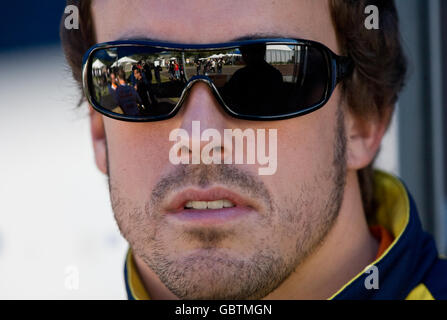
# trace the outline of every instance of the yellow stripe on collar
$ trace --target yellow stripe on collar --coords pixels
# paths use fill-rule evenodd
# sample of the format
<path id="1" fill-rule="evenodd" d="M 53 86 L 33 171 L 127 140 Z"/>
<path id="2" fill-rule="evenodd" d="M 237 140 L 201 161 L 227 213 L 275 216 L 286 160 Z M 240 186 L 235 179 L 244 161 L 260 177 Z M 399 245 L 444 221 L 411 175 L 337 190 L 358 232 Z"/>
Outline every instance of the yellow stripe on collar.
<path id="1" fill-rule="evenodd" d="M 385 227 L 391 232 L 395 239 L 394 244 L 403 232 L 409 222 L 410 212 L 410 206 L 408 194 L 404 186 L 400 181 L 400 180 L 382 171 L 377 170 L 374 174 L 374 196 L 376 201 L 379 205 L 375 215 L 375 222 Z"/>
<path id="2" fill-rule="evenodd" d="M 410 201 L 407 191 L 401 181 L 397 178 L 389 174 L 379 170 L 374 170 L 374 196 L 378 206 L 372 221 L 373 224 L 378 224 L 384 226 L 394 236 L 394 240 L 384 253 L 374 261 L 371 265 L 375 264 L 382 260 L 395 245 L 396 245 L 407 226 L 410 218 Z M 329 301 L 333 299 L 344 290 L 353 282 L 364 274 L 364 270 L 359 273 L 329 298 Z"/>
<path id="3" fill-rule="evenodd" d="M 129 248 L 126 259 L 127 275 L 127 282 L 131 293 L 135 300 L 151 300 L 146 290 L 143 285 L 143 283 L 134 262 L 132 255 L 132 250 Z"/>
<path id="4" fill-rule="evenodd" d="M 433 296 L 426 286 L 425 285 L 421 283 L 411 291 L 409 295 L 407 296 L 405 300 L 435 300 Z"/>

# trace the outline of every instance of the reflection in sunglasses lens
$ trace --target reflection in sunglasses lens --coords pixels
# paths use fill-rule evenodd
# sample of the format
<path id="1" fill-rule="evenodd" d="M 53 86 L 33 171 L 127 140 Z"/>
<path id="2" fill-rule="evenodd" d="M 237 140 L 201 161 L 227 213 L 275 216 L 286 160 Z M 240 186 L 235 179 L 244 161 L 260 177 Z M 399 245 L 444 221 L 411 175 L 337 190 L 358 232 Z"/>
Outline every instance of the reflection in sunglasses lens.
<path id="1" fill-rule="evenodd" d="M 146 46 L 119 46 L 95 51 L 91 58 L 91 73 L 90 84 L 92 98 L 98 107 L 109 113 L 134 117 L 163 117 L 172 113 L 189 79 L 194 76 L 205 76 L 211 80 L 228 107 L 237 114 L 251 116 L 273 116 L 290 114 L 318 103 L 323 100 L 328 84 L 329 72 L 324 54 L 315 48 L 303 45 L 256 44 L 232 49 L 216 49 L 208 51 L 175 51 Z"/>

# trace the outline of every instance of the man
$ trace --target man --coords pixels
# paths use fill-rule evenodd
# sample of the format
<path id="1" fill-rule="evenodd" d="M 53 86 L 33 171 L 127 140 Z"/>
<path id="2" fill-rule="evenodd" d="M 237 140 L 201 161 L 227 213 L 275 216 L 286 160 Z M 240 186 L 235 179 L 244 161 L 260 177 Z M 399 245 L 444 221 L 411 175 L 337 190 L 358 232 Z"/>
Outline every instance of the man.
<path id="1" fill-rule="evenodd" d="M 218 60 L 217 69 L 219 74 L 223 73 L 222 72 L 223 66 L 223 60 L 221 59 Z"/>
<path id="2" fill-rule="evenodd" d="M 118 81 L 118 85 L 115 91 L 115 95 L 117 103 L 117 105 L 121 108 L 125 115 L 137 115 L 140 113 L 138 105 L 142 103 L 142 101 L 138 94 L 133 87 L 127 84 L 125 80 L 125 74 L 124 69 L 120 68 L 117 73 Z"/>
<path id="3" fill-rule="evenodd" d="M 149 88 L 143 78 L 142 73 L 139 69 L 135 69 L 133 72 L 136 80 L 135 85 L 134 87 L 138 94 L 142 102 L 143 108 L 145 109 L 149 109 L 151 105 L 149 90 Z"/>
<path id="4" fill-rule="evenodd" d="M 392 115 L 393 107 L 403 83 L 406 66 L 399 40 L 397 16 L 393 1 L 296 0 L 270 1 L 266 0 L 226 1 L 224 8 L 219 0 L 193 1 L 170 0 L 176 9 L 163 1 L 133 1 L 131 7 L 118 0 L 78 1 L 82 23 L 79 31 L 61 29 L 66 54 L 76 80 L 81 81 L 82 57 L 93 44 L 123 39 L 154 39 L 174 44 L 216 44 L 249 39 L 282 38 L 297 39 L 300 49 L 294 58 L 300 77 L 290 76 L 287 67 L 281 73 L 300 93 L 280 97 L 282 102 L 293 101 L 291 105 L 279 104 L 261 114 L 244 114 L 244 107 L 236 112 L 226 98 L 216 95 L 208 77 L 191 78 L 189 87 L 172 110 L 176 115 L 164 115 L 162 120 L 143 123 L 125 122 L 108 117 L 91 109 L 91 128 L 97 167 L 109 178 L 112 206 L 119 227 L 130 246 L 125 265 L 126 288 L 130 299 L 370 299 L 447 299 L 446 261 L 438 258 L 433 239 L 422 231 L 415 206 L 408 192 L 399 180 L 383 172 L 372 172 L 371 166 Z M 193 121 L 200 121 L 201 129 L 238 129 L 277 129 L 277 171 L 272 175 L 258 175 L 259 164 L 174 164 L 168 159 L 172 144 L 167 137 L 177 128 L 191 134 Z M 371 31 L 364 28 L 364 11 L 367 4 L 377 5 L 380 13 L 380 30 Z M 337 66 L 338 85 L 326 96 L 327 89 L 335 85 L 328 60 Z M 225 146 L 216 143 L 212 151 L 225 154 Z M 192 142 L 202 150 L 207 146 L 195 136 Z M 191 146 L 185 143 L 186 155 L 191 156 Z M 97 111 L 102 108 L 87 96 Z M 276 93 L 259 91 L 260 97 Z M 323 98 L 323 106 L 316 99 Z"/>
<path id="5" fill-rule="evenodd" d="M 153 80 L 152 73 L 152 66 L 150 62 L 148 61 L 143 61 L 143 69 L 145 77 L 149 86 L 152 84 L 152 78 Z"/>
<path id="6" fill-rule="evenodd" d="M 199 75 L 200 75 L 201 67 L 201 60 L 197 59 L 195 62 L 196 68 L 196 74 Z"/>
<path id="7" fill-rule="evenodd" d="M 157 84 L 160 84 L 161 82 L 161 75 L 162 69 L 159 63 L 158 61 L 158 63 L 154 68 L 154 72 Z"/>
<path id="8" fill-rule="evenodd" d="M 242 55 L 245 66 L 235 72 L 225 86 L 224 90 L 225 94 L 233 97 L 233 102 L 242 105 L 250 105 L 250 100 L 255 100 L 260 91 L 270 90 L 276 92 L 280 92 L 283 84 L 283 77 L 280 71 L 265 61 L 266 49 L 265 45 L 261 46 L 256 45 L 249 48 L 242 47 L 241 50 Z M 272 95 L 272 101 L 265 101 L 265 105 L 268 109 L 272 105 L 278 104 L 278 98 Z M 254 109 L 259 108 L 259 105 L 253 105 Z M 243 85 L 246 83 L 250 85 Z"/>

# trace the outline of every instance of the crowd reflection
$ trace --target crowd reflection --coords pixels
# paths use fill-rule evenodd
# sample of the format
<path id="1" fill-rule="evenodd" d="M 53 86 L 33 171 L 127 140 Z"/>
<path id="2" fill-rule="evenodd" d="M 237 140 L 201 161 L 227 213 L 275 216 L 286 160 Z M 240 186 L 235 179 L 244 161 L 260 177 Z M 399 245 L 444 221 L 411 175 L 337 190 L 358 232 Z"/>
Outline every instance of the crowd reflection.
<path id="1" fill-rule="evenodd" d="M 273 105 L 276 101 L 263 101 L 259 106 L 258 95 L 260 90 L 273 90 L 280 93 L 284 82 L 292 82 L 296 75 L 299 58 L 295 49 L 282 50 L 280 58 L 273 56 L 274 50 L 269 50 L 265 44 L 246 47 L 240 47 L 237 51 L 207 52 L 197 52 L 193 54 L 175 52 L 139 53 L 121 54 L 105 49 L 98 52 L 92 66 L 93 81 L 95 97 L 98 104 L 112 112 L 131 116 L 140 115 L 159 115 L 169 113 L 177 102 L 189 78 L 195 75 L 204 75 L 210 78 L 226 101 L 232 104 L 252 108 L 264 108 L 268 105 Z"/>

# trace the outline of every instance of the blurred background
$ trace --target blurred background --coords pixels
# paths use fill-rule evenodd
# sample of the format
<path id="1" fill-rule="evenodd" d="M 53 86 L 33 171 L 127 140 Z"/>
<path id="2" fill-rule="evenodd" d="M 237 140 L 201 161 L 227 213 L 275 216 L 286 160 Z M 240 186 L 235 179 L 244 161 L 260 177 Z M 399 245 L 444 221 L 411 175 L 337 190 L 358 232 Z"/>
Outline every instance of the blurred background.
<path id="1" fill-rule="evenodd" d="M 0 24 L 0 162 L 0 299 L 96 299 L 124 299 L 123 265 L 127 244 L 120 235 L 111 210 L 106 179 L 95 167 L 89 133 L 89 126 L 86 106 L 75 108 L 80 96 L 63 57 L 58 35 L 58 27 L 66 1 L 37 1 L 11 2 L 2 6 Z M 439 249 L 442 253 L 447 254 L 447 180 L 446 163 L 447 137 L 445 125 L 447 118 L 443 106 L 447 99 L 447 64 L 441 60 L 447 56 L 447 41 L 442 38 L 447 32 L 447 2 L 440 0 L 397 0 L 404 43 L 410 62 L 410 77 L 401 98 L 391 127 L 387 134 L 377 161 L 377 166 L 402 177 L 416 199 L 425 229 L 434 235 Z"/>

